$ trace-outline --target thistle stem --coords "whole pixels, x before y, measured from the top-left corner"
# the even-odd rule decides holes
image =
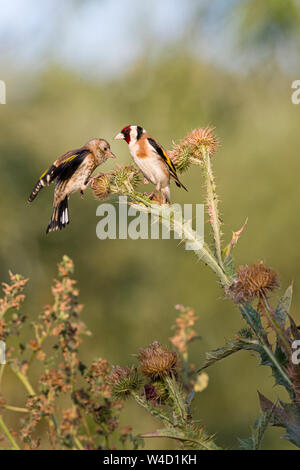
[[[2,380],[4,372],[5,366],[5,364],[1,364],[0,367],[0,389],[1,391]]]
[[[167,206],[168,205],[161,206],[157,204],[151,204],[147,199],[135,194],[134,199],[139,202],[143,202],[143,206],[139,204],[134,204],[135,208],[143,212],[156,215],[160,218],[161,222],[169,225],[169,224],[172,219],[172,230],[184,239],[193,244],[194,246],[193,250],[200,260],[201,260],[211,268],[219,278],[223,286],[226,287],[230,285],[230,281],[207,245],[207,244],[200,240],[196,233],[188,222],[182,219],[179,221],[174,215],[171,207]]]
[[[13,411],[23,413],[28,413],[30,412],[29,409],[24,408],[20,407],[18,407],[11,405],[4,405],[3,408],[9,411]]]
[[[211,165],[210,156],[205,146],[202,146],[202,152],[206,173],[207,204],[209,209],[210,221],[212,228],[214,237],[217,260],[221,268],[223,268],[223,263],[221,251],[221,237],[220,220],[218,208],[218,201],[214,177]]]
[[[11,443],[14,450],[20,450],[20,448],[13,437],[6,425],[1,415],[0,416],[0,426],[7,437]]]
[[[273,313],[274,313],[265,295],[263,294],[262,293],[262,297],[265,307],[266,307],[265,312],[267,316],[267,317],[274,329],[277,333],[285,347],[286,353],[289,354],[290,352],[290,347],[289,343],[285,337],[282,329],[280,326],[273,317]],[[269,313],[270,311],[271,315]]]
[[[77,436],[74,435],[73,438],[76,445],[79,450],[85,450]]]
[[[170,396],[172,399],[179,416],[181,423],[183,424],[186,422],[187,414],[185,407],[185,405],[177,385],[174,376],[166,376],[164,379],[165,382],[169,391]]]
[[[152,406],[144,399],[137,393],[133,391],[130,392],[132,396],[139,405],[147,410],[151,414],[157,418],[159,418],[167,422],[169,425],[174,426],[174,423],[163,413],[157,408]]]
[[[203,442],[199,440],[187,437],[178,435],[175,436],[170,433],[164,432],[164,434],[160,436],[154,433],[141,434],[140,436],[143,438],[160,438],[160,437],[172,439],[178,441],[185,442],[189,442],[197,445],[200,449],[207,450],[215,450],[219,449],[218,447],[211,443],[211,447],[204,442]]]
[[[27,377],[20,372],[21,371],[16,370],[15,373],[19,379],[23,384],[26,389],[31,396],[35,396],[36,394]]]
[[[250,317],[249,316],[247,311],[242,307],[244,306],[240,306],[241,309],[243,313],[246,318],[248,323],[256,335],[259,340],[261,345],[273,363],[289,386],[293,387],[292,383],[291,381],[278,362],[273,353],[268,347],[265,343],[265,341],[262,335],[258,332],[254,326]]]

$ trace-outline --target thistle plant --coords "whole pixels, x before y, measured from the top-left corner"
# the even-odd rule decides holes
[[[78,301],[79,290],[71,277],[74,268],[73,262],[66,255],[58,266],[59,274],[52,287],[53,305],[46,305],[36,321],[31,323],[31,337],[27,338],[23,328],[27,321],[27,317],[22,312],[25,297],[24,290],[28,280],[19,275],[10,274],[10,283],[3,283],[3,296],[0,300],[1,323],[0,340],[7,342],[6,364],[0,365],[0,440],[2,448],[18,449],[35,449],[41,447],[55,449],[108,449],[113,447],[112,437],[117,431],[124,446],[126,442],[132,449],[138,447],[142,442],[133,436],[129,427],[123,429],[119,424],[119,416],[123,406],[122,402],[113,396],[113,385],[110,378],[118,372],[112,370],[107,360],[98,358],[88,368],[80,359],[80,346],[84,337],[91,335],[80,318],[82,306]],[[22,403],[12,404],[8,397],[4,396],[2,390],[8,370],[15,376],[15,385],[20,384],[24,391]],[[10,414],[18,414],[20,418],[17,429],[10,429]],[[39,423],[46,423],[47,431],[42,443],[38,427]],[[19,350],[9,345],[12,337],[18,335],[20,343]],[[42,371],[36,378],[36,369]],[[60,404],[63,397],[65,405]]]
[[[300,448],[300,411],[299,398],[300,366],[292,362],[292,343],[300,338],[300,332],[290,314],[292,295],[292,286],[288,287],[276,306],[272,306],[271,298],[274,291],[279,288],[279,276],[273,269],[268,267],[261,261],[249,266],[235,267],[233,251],[247,225],[247,220],[239,231],[233,232],[230,242],[224,245],[218,197],[212,165],[219,143],[212,128],[199,128],[192,131],[178,143],[173,143],[173,148],[168,153],[179,172],[184,172],[194,166],[198,167],[200,176],[203,180],[206,193],[206,207],[212,242],[203,244],[188,222],[177,218],[168,205],[161,205],[151,200],[134,188],[132,192],[119,192],[130,197],[130,203],[141,212],[156,214],[162,224],[172,221],[171,229],[181,235],[183,240],[192,242],[194,251],[200,260],[215,272],[226,295],[238,307],[248,326],[235,335],[235,339],[228,341],[226,345],[207,354],[207,360],[199,371],[224,358],[242,349],[256,352],[260,359],[261,364],[270,367],[276,385],[285,387],[290,397],[290,403],[281,403],[276,406],[260,395],[262,413],[253,430],[261,436],[241,443],[245,448],[251,442],[254,447],[260,445],[264,431],[269,424],[283,427],[286,431],[285,437]],[[93,187],[96,197],[97,181]]]
[[[205,187],[210,240],[203,243],[189,222],[177,216],[170,206],[151,199],[139,190],[140,174],[134,166],[119,167],[94,179],[92,186],[95,197],[103,201],[112,195],[127,196],[128,202],[139,211],[154,215],[165,225],[171,222],[170,229],[182,236],[183,241],[192,242],[194,252],[215,274],[224,293],[239,310],[246,325],[222,346],[207,353],[204,363],[195,365],[189,362],[189,344],[199,337],[194,328],[196,318],[193,309],[177,306],[179,315],[174,326],[174,335],[170,339],[171,347],[163,345],[157,340],[137,352],[135,364],[125,367],[118,365],[112,367],[106,359],[97,359],[88,367],[80,359],[80,344],[89,332],[80,318],[82,307],[78,301],[78,289],[72,277],[74,263],[66,256],[59,265],[59,279],[55,280],[52,289],[54,300],[32,324],[32,336],[27,342],[23,338],[23,327],[28,317],[23,313],[24,291],[28,280],[19,275],[10,274],[10,282],[3,284],[3,296],[0,300],[0,339],[7,342],[7,365],[0,365],[0,427],[5,448],[18,449],[34,449],[42,445],[36,428],[41,421],[47,425],[48,447],[55,449],[114,449],[117,445],[137,449],[143,446],[144,438],[169,438],[175,440],[180,448],[214,450],[219,448],[213,436],[208,435],[195,413],[193,400],[196,393],[204,389],[208,383],[208,376],[205,370],[214,364],[242,350],[253,352],[258,356],[261,365],[269,367],[276,384],[288,391],[289,403],[278,400],[275,404],[259,392],[261,413],[255,422],[250,438],[238,440],[242,449],[259,449],[268,426],[278,426],[285,429],[284,438],[300,448],[300,367],[292,359],[294,341],[300,341],[300,332],[291,314],[293,286],[289,286],[276,304],[273,293],[280,288],[279,275],[262,261],[237,268],[232,254],[246,226],[247,220],[228,243],[224,243],[218,196],[212,166],[219,143],[212,128],[193,130],[168,152],[179,172],[196,167]],[[132,432],[131,426],[119,427],[119,415],[126,400],[133,400],[162,425],[157,431],[136,436]],[[1,387],[8,368],[24,389],[25,395],[23,403],[13,404],[2,393]],[[12,429],[8,422],[9,412],[22,415],[18,429]],[[19,352],[8,343],[15,334],[21,339]],[[33,376],[33,363],[38,363],[42,371],[38,378]],[[63,409],[59,403],[61,397],[67,398],[69,406]],[[54,346],[49,354],[49,342]]]
[[[194,382],[190,380],[189,387],[184,382],[184,369],[179,352],[187,349],[188,342],[195,336],[190,327],[194,322],[193,314],[189,314],[189,323],[185,324],[178,320],[175,336],[171,340],[178,352],[155,341],[146,348],[140,348],[137,354],[137,364],[129,367],[111,366],[106,359],[95,359],[89,367],[80,361],[80,346],[84,338],[90,334],[80,317],[82,306],[78,301],[79,290],[71,277],[74,268],[73,263],[66,255],[58,266],[59,276],[52,286],[54,300],[52,305],[47,305],[36,321],[31,324],[32,336],[26,341],[23,327],[28,319],[21,311],[25,300],[24,289],[28,281],[21,276],[10,273],[10,282],[3,284],[4,297],[0,300],[1,322],[0,339],[9,343],[15,334],[20,340],[20,352],[9,346],[7,350],[7,363],[0,366],[0,440],[2,449],[35,449],[40,448],[86,450],[116,449],[120,446],[126,449],[137,449],[143,447],[145,438],[160,437],[175,439],[182,448],[217,449],[215,442],[192,417],[190,403]],[[161,422],[164,427],[154,433],[134,436],[131,425],[119,426],[119,419],[125,400],[133,399],[137,404]],[[8,368],[24,389],[23,402],[15,405],[1,392]],[[9,424],[11,414],[21,415],[18,426],[13,430]],[[46,424],[47,432],[42,441],[38,427],[41,422]],[[37,378],[34,367],[38,363],[40,372]],[[181,315],[182,321],[185,310],[182,306]],[[54,353],[49,353],[49,342]],[[182,339],[178,343],[178,334]]]
[[[139,172],[135,166],[131,165],[125,166],[117,166],[116,169],[110,171],[106,173],[102,173],[94,179],[91,185],[93,191],[96,198],[102,200],[106,200],[110,196],[116,194],[122,194],[122,195],[134,198],[136,193],[136,188],[140,180]]]
[[[154,432],[142,434],[141,438],[168,438],[176,440],[183,449],[214,450],[220,449],[214,442],[213,436],[209,436],[202,425],[192,417],[191,405],[196,389],[194,382],[190,382],[189,387],[185,388],[184,376],[185,370],[178,353],[155,341],[146,348],[141,348],[137,356],[138,364],[138,368],[134,373],[140,374],[140,390],[136,386],[137,380],[128,382],[132,383],[131,396],[139,406],[143,408],[162,423],[164,427]],[[116,383],[117,387],[123,383],[123,373]],[[130,396],[127,391],[123,395],[123,400]],[[133,368],[126,368],[126,376],[129,371],[133,371]]]

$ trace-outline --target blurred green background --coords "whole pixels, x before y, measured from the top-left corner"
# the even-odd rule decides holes
[[[83,343],[82,356],[85,364],[98,357],[106,357],[111,363],[125,365],[134,361],[131,355],[155,339],[167,344],[176,317],[175,304],[191,305],[199,317],[198,332],[203,338],[191,346],[191,360],[200,367],[206,351],[216,348],[243,326],[240,314],[225,297],[213,274],[173,240],[98,240],[96,236],[96,209],[98,204],[89,190],[82,201],[77,193],[70,200],[71,225],[65,231],[44,235],[52,209],[53,187],[43,190],[32,206],[25,202],[39,175],[55,158],[71,148],[79,147],[92,137],[104,137],[110,141],[120,164],[130,163],[127,145],[111,140],[127,124],[141,124],[168,149],[194,127],[213,125],[222,144],[213,161],[222,208],[225,241],[249,218],[247,227],[235,251],[237,264],[247,264],[262,259],[279,272],[283,290],[294,279],[295,293],[292,313],[298,322],[300,297],[298,280],[300,271],[299,230],[299,140],[300,107],[291,103],[291,82],[299,77],[299,1],[184,1],[175,0],[139,2],[135,1],[45,1],[39,2],[15,0],[10,3],[1,2],[0,37],[1,67],[0,77],[7,85],[7,105],[0,105],[0,157],[1,227],[0,262],[1,280],[8,280],[8,268],[31,278],[24,311],[33,319],[45,304],[51,302],[50,281],[56,274],[56,264],[65,253],[74,260],[81,293],[80,299],[85,305],[83,319],[94,334]],[[236,437],[247,437],[259,411],[257,389],[272,399],[287,397],[279,388],[274,389],[268,369],[259,367],[256,358],[242,352],[209,369],[209,387],[194,400],[196,413],[221,446],[238,448]],[[181,177],[189,192],[180,191],[172,184],[173,202],[188,203],[205,202],[200,170],[193,168]],[[133,425],[135,432],[154,430],[157,424],[135,405],[127,404],[122,419],[124,423]],[[263,448],[293,448],[290,444],[280,439],[281,431],[274,429],[267,432]],[[170,447],[174,444],[152,441],[146,445],[151,448]],[[101,170],[109,170],[115,162],[108,162]],[[12,389],[12,401],[18,398],[17,391]]]

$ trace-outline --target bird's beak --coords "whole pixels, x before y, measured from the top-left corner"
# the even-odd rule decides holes
[[[121,132],[117,134],[114,138],[114,140],[123,140],[124,138],[123,132],[122,134]]]
[[[116,158],[116,155],[110,151],[109,153],[108,151],[108,158]]]

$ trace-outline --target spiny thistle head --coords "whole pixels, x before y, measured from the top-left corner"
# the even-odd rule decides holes
[[[215,134],[213,128],[205,127],[207,128],[197,128],[193,130],[178,144],[173,144],[173,150],[169,151],[168,154],[179,172],[183,172],[192,164],[200,164],[203,158],[203,149],[205,148],[210,155],[213,155],[219,146],[219,142]]]
[[[125,191],[129,188],[133,191],[139,182],[139,171],[135,166],[131,165],[126,165],[128,166],[118,166],[114,172],[114,179],[113,183],[116,188],[117,189]]]
[[[158,398],[160,402],[162,402],[166,401],[169,397],[169,393],[163,381],[157,380],[156,381],[152,383],[154,387]]]
[[[142,372],[144,375],[153,379],[161,378],[167,376],[176,371],[177,361],[177,354],[162,346],[159,342],[156,341],[151,344],[145,349],[140,349],[138,358],[140,362]]]
[[[189,145],[191,147],[196,151],[201,151],[201,146],[204,146],[211,155],[215,153],[219,145],[219,141],[214,133],[214,128],[205,127],[207,128],[197,128],[191,131],[185,138],[183,142],[185,145]]]
[[[135,390],[139,388],[141,384],[141,379],[137,371],[136,367],[122,367],[117,365],[112,367],[111,373],[109,377],[109,381],[111,385],[112,389],[112,394],[115,399],[120,399],[124,400],[130,395],[131,391]]]
[[[128,195],[134,192],[136,187],[139,182],[139,172],[137,168],[132,165],[125,166],[119,166],[115,169],[105,174],[100,174],[92,183],[92,187],[95,197],[101,200],[107,199],[111,194]]]
[[[238,276],[227,290],[228,295],[230,296],[235,303],[247,303],[252,301],[256,297],[260,299],[261,297],[266,296],[280,286],[279,282],[279,278],[277,274],[273,269],[266,266],[262,261],[250,266],[240,266],[238,270]]]

